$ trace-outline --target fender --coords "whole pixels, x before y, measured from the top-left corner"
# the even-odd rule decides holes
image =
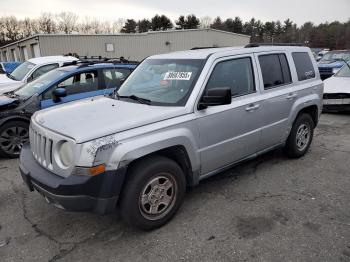
[[[317,106],[319,114],[322,110],[322,106],[320,102],[322,100],[317,93],[313,93],[305,96],[303,96],[296,100],[293,106],[289,116],[288,126],[289,132],[300,111],[307,107],[312,106]]]
[[[127,139],[123,141],[119,141],[117,145],[109,147],[105,150],[98,150],[95,159],[95,163],[101,163],[100,159],[107,164],[107,169],[114,170],[124,167],[131,163],[133,161],[147,155],[157,152],[157,151],[176,146],[183,146],[185,149],[191,164],[192,172],[198,172],[200,167],[200,161],[198,152],[198,148],[196,142],[193,132],[189,129],[182,127],[175,128],[171,128],[148,134]]]

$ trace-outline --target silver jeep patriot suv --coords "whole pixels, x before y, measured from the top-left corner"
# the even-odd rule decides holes
[[[31,191],[35,190],[42,194],[48,202],[66,210],[79,211],[88,210],[103,214],[113,211],[117,206],[125,221],[131,225],[146,230],[162,226],[173,217],[183,202],[187,187],[195,186],[202,180],[214,175],[238,163],[279,147],[283,147],[286,154],[294,159],[303,156],[309,149],[322,107],[323,84],[320,78],[314,58],[308,47],[266,46],[261,47],[199,49],[152,56],[143,61],[118,90],[111,96],[88,99],[41,111],[33,115],[30,128],[30,145],[23,146],[20,159],[20,170],[23,179]]]

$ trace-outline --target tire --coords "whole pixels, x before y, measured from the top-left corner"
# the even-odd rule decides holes
[[[23,145],[24,144],[29,141],[29,124],[21,121],[11,121],[6,123],[0,127],[0,157],[11,158],[15,158],[19,157],[20,152]]]
[[[312,118],[309,114],[303,113],[298,116],[293,125],[285,146],[284,151],[288,157],[293,158],[299,158],[305,155],[309,148],[312,142],[314,131],[314,123]]]
[[[131,167],[130,171],[120,199],[120,207],[121,215],[124,221],[131,226],[143,230],[150,230],[158,228],[164,225],[174,216],[184,200],[186,189],[186,183],[185,176],[182,170],[176,162],[165,157],[159,156],[152,156],[141,160]]]

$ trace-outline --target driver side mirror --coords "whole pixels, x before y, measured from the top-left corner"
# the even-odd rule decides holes
[[[207,90],[206,94],[204,94],[198,106],[198,109],[204,109],[210,106],[214,106],[225,105],[231,104],[231,99],[232,95],[231,92],[231,88],[227,87],[224,87],[220,88],[212,88],[208,90]]]
[[[52,98],[55,103],[56,103],[60,102],[62,97],[66,97],[67,95],[66,89],[64,88],[59,88],[55,89],[52,93]]]

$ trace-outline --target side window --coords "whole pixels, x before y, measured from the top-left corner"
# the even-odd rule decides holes
[[[45,65],[41,67],[40,67],[33,72],[31,78],[31,80],[33,80],[50,71],[54,69],[59,67],[59,64],[51,64],[49,65]]]
[[[263,55],[259,56],[259,61],[262,73],[264,85],[264,89],[270,89],[282,85],[286,84],[291,83],[291,75],[290,70],[286,56],[283,54],[273,54],[271,55]]]
[[[313,78],[315,78],[315,72],[314,67],[310,58],[309,54],[306,52],[294,52],[296,53],[292,53],[293,59],[295,64],[298,77],[298,80],[301,81]]]
[[[255,92],[254,76],[251,58],[240,58],[227,61],[219,62],[215,67],[213,71],[207,84],[206,89],[216,88],[223,87],[231,87],[232,96],[239,96]]]
[[[89,71],[87,72],[79,73],[72,76],[62,81],[55,86],[55,87],[44,94],[44,100],[53,98],[52,97],[52,92],[57,88],[65,88],[68,96],[76,94],[90,92],[98,90],[98,71]]]
[[[123,80],[124,80],[128,77],[131,72],[129,69],[105,69],[104,71],[103,69],[103,74],[106,87],[107,88],[116,88],[120,87],[121,84]]]

